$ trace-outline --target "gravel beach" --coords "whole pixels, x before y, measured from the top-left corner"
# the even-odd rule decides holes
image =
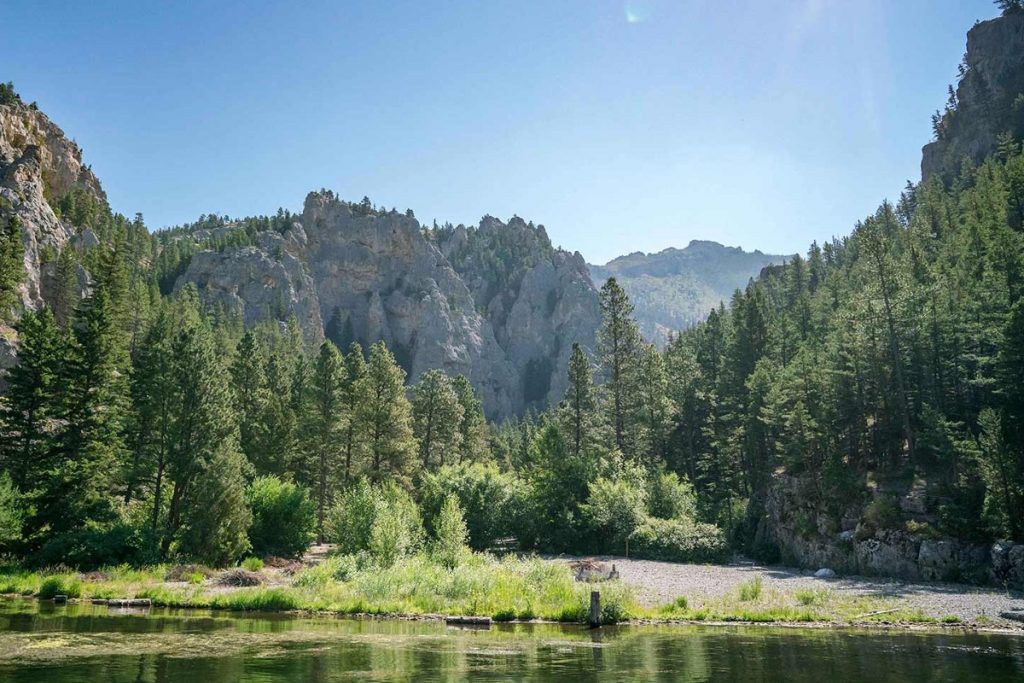
[[[634,586],[638,600],[648,606],[657,606],[683,595],[691,599],[719,597],[738,590],[739,585],[760,575],[765,589],[789,592],[805,589],[827,589],[851,595],[867,595],[898,599],[907,609],[920,609],[928,616],[940,618],[953,615],[968,624],[979,624],[1024,631],[1024,623],[1001,618],[999,613],[1013,609],[1024,610],[1024,594],[995,588],[943,583],[915,583],[880,577],[842,577],[827,579],[813,577],[813,572],[781,567],[764,567],[753,564],[707,565],[684,564],[602,556],[589,558],[614,565],[623,581]]]

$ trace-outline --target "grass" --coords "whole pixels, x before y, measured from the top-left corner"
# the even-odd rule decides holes
[[[488,616],[500,621],[540,619],[567,622],[585,622],[588,613],[591,584],[576,582],[568,566],[535,558],[496,558],[490,554],[471,553],[452,571],[421,555],[404,558],[387,568],[376,567],[368,559],[349,556],[335,557],[298,573],[282,586],[212,590],[212,586],[204,585],[201,571],[183,575],[184,581],[166,582],[167,566],[161,565],[140,569],[117,566],[89,576],[70,572],[30,572],[16,568],[0,568],[0,587],[4,593],[33,594],[49,598],[56,594],[87,598],[149,598],[156,607],[207,607],[216,609],[258,611],[320,611],[349,614],[408,615],[426,614]],[[602,619],[609,624],[642,615],[628,587],[615,580],[597,585],[602,601]]]
[[[263,560],[257,557],[248,557],[241,564],[242,568],[252,572],[258,572],[264,568],[264,564]]]
[[[190,607],[248,611],[299,611],[386,615],[456,615],[491,616],[495,621],[536,620],[582,623],[586,620],[591,589],[600,590],[604,623],[646,618],[662,620],[726,623],[930,624],[938,626],[963,623],[957,616],[932,617],[896,598],[847,594],[827,589],[802,589],[791,592],[767,588],[759,577],[743,583],[729,594],[714,597],[682,596],[656,608],[644,608],[636,603],[629,587],[617,581],[588,584],[575,581],[567,564],[532,558],[503,557],[472,553],[454,570],[445,569],[423,554],[401,559],[388,569],[375,566],[366,556],[336,556],[291,576],[275,575],[284,585],[216,590],[200,570],[182,574],[182,581],[164,581],[170,567],[162,564],[137,570],[123,565],[84,575],[64,570],[34,572],[16,567],[0,566],[0,593],[52,597],[59,594],[83,598],[149,598],[156,607]],[[982,626],[986,619],[980,616],[975,622]]]
[[[739,591],[739,600],[746,602],[755,601],[761,598],[763,590],[763,580],[759,575],[751,580],[740,584]]]

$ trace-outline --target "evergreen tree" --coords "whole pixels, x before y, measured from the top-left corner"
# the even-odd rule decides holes
[[[0,217],[0,321],[11,320],[11,310],[17,302],[17,288],[24,276],[24,252],[22,232],[19,219],[15,216],[7,218]]]
[[[460,436],[458,458],[459,462],[482,461],[490,459],[491,455],[488,440],[488,427],[484,415],[482,403],[466,376],[458,375],[451,380],[452,386],[462,410],[462,416],[459,426]]]
[[[633,316],[633,307],[624,291],[614,278],[609,278],[599,292],[602,322],[598,332],[598,345],[599,359],[605,380],[604,388],[608,395],[605,411],[607,421],[612,431],[616,447],[625,454],[634,455],[636,448],[639,366],[641,343],[639,331]]]
[[[306,450],[311,459],[313,476],[312,481],[317,507],[317,535],[320,543],[324,543],[324,522],[326,510],[330,503],[334,481],[341,458],[341,438],[345,426],[344,401],[345,367],[344,360],[334,343],[328,340],[323,342],[310,376],[307,416],[308,423],[304,431],[306,439]]]
[[[460,429],[463,419],[463,408],[453,387],[451,378],[441,370],[433,369],[426,372],[412,390],[412,403],[413,433],[419,445],[419,454],[423,470],[429,470],[434,463],[439,468],[449,461],[457,460],[460,449],[462,434]]]
[[[245,548],[237,530],[247,524],[248,511],[244,505],[244,485],[238,447],[237,417],[234,412],[228,371],[218,354],[213,333],[205,322],[190,314],[183,322],[170,347],[172,360],[171,377],[172,383],[167,460],[167,474],[172,486],[161,543],[161,553],[166,558],[173,543],[179,543],[182,552],[195,553],[198,559],[217,561],[244,552]],[[223,525],[223,531],[213,531]]]
[[[344,482],[350,482],[367,457],[367,435],[359,430],[359,408],[368,397],[369,385],[366,380],[367,368],[362,348],[358,342],[352,342],[345,358],[345,382],[343,386],[343,399],[346,418],[343,437],[344,463]]]
[[[405,395],[404,384],[405,373],[398,365],[394,357],[383,342],[378,342],[371,346],[366,374],[358,383],[362,400],[356,408],[357,431],[366,435],[369,463],[369,477],[377,482],[389,476],[404,481],[416,452],[416,444],[412,433],[410,404]]]
[[[0,468],[10,473],[14,485],[31,498],[39,494],[49,471],[53,469],[56,452],[56,426],[62,414],[60,409],[64,387],[62,366],[69,352],[69,341],[56,325],[52,315],[47,308],[37,313],[27,311],[17,324],[19,361],[7,375],[8,391],[0,399]],[[36,527],[44,527],[48,520],[38,520]]]
[[[235,409],[239,417],[240,446],[243,453],[254,468],[257,474],[277,473],[273,463],[278,454],[267,451],[269,425],[267,420],[271,399],[268,383],[265,353],[261,343],[252,331],[247,331],[238,344],[234,360],[231,366],[232,385],[234,389]]]
[[[580,345],[574,342],[568,365],[568,385],[565,396],[559,409],[559,419],[562,432],[567,436],[568,447],[573,457],[579,457],[588,449],[596,435],[597,429],[597,402],[590,361]]]

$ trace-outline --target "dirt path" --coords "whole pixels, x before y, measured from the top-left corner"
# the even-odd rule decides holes
[[[614,564],[623,581],[634,586],[639,600],[649,606],[660,605],[683,595],[689,598],[715,598],[735,592],[740,584],[760,575],[765,589],[792,592],[802,589],[826,588],[843,594],[901,599],[909,609],[921,609],[926,615],[938,618],[954,615],[966,623],[988,623],[994,626],[1024,629],[1024,624],[1001,618],[999,613],[1013,609],[1024,609],[1024,595],[994,588],[941,583],[915,583],[886,578],[868,577],[815,578],[810,572],[780,567],[763,567],[752,564],[708,565],[681,564],[614,557],[595,557],[601,561]]]

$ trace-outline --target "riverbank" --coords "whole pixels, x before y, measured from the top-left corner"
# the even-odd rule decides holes
[[[646,623],[747,624],[903,628],[938,627],[1024,631],[1024,623],[1002,618],[1001,613],[1024,609],[1024,596],[1017,593],[952,584],[926,584],[874,578],[850,577],[823,579],[798,570],[745,564],[723,565],[691,565],[607,557],[594,558],[616,568],[619,579],[590,583],[575,580],[567,558],[496,558],[475,553],[452,570],[441,567],[422,555],[404,559],[390,567],[360,566],[357,558],[320,556],[250,571],[240,568],[216,571],[194,566],[157,566],[144,569],[114,568],[97,572],[34,572],[13,568],[0,568],[0,594],[49,600],[63,594],[72,603],[141,598],[156,607],[323,614],[411,619],[436,619],[458,615],[489,617],[494,621],[584,623],[591,589],[602,594],[602,618],[605,623]]]
[[[622,581],[633,589],[633,593],[642,608],[665,611],[664,605],[681,596],[686,596],[690,614],[700,616],[704,613],[741,614],[750,610],[751,602],[770,615],[773,607],[785,615],[787,607],[813,607],[816,615],[829,617],[828,622],[874,624],[949,624],[976,627],[1024,630],[1024,623],[1001,617],[1003,613],[1018,610],[1024,615],[1024,594],[1018,591],[948,583],[911,582],[882,577],[815,577],[812,572],[791,568],[743,563],[724,565],[697,565],[608,557],[592,558],[615,567]],[[748,595],[757,581],[760,585],[760,597],[755,601],[741,601],[739,594],[746,587]]]

